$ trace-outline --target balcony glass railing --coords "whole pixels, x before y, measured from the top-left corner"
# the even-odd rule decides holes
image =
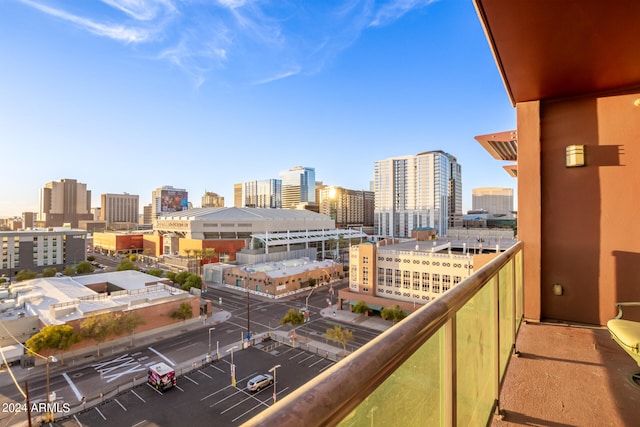
[[[419,310],[363,347],[249,421],[244,425],[288,427],[329,425],[352,426],[382,426],[397,425],[410,426],[443,425],[485,426],[497,407],[500,388],[515,342],[523,311],[522,243],[518,243],[435,301]]]

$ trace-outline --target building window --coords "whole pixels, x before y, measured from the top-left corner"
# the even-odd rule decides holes
[[[378,272],[377,283],[380,285],[384,285],[384,268],[378,268]]]
[[[436,293],[440,293],[440,278],[439,274],[434,273],[432,276],[432,292]]]
[[[368,267],[363,267],[363,276],[362,281],[363,285],[368,285],[368,271],[369,271]]]
[[[391,269],[386,269],[386,278],[385,278],[387,286],[392,286],[393,284],[393,270]]]
[[[369,263],[368,256],[363,256],[362,261],[363,264],[367,264]]]
[[[410,289],[410,278],[411,272],[407,271],[403,271],[403,288],[406,289]]]
[[[453,285],[455,286],[461,282],[462,280],[461,276],[454,276],[453,279]]]
[[[443,275],[442,278],[442,291],[445,292],[449,290],[451,286],[451,282],[450,275]]]
[[[422,284],[421,282],[423,292],[429,292],[429,273],[427,273],[423,272],[422,275]]]
[[[395,270],[394,280],[394,284],[396,288],[399,288],[401,283],[401,271],[399,270]]]
[[[413,272],[413,281],[412,279],[413,286],[413,290],[419,290],[420,288],[420,272]]]

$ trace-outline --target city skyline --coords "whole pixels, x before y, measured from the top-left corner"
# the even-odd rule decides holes
[[[38,210],[38,190],[47,182],[70,178],[85,183],[92,194],[91,207],[98,207],[100,194],[139,194],[141,207],[150,203],[152,190],[164,185],[188,189],[194,202],[206,191],[218,192],[230,207],[234,183],[277,177],[278,172],[299,165],[314,167],[317,181],[356,190],[368,190],[376,160],[440,149],[455,155],[462,166],[463,210],[470,209],[472,187],[515,187],[515,181],[473,140],[476,135],[515,129],[515,112],[507,97],[472,3],[447,1],[383,2],[325,2],[305,6],[231,1],[202,4],[166,0],[134,2],[111,0],[96,4],[60,5],[51,1],[13,0],[0,4],[0,41],[5,65],[0,72],[0,125],[3,129],[2,158],[2,172],[11,184],[0,186],[0,217]]]

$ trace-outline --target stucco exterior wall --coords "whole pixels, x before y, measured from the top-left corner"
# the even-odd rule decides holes
[[[518,129],[519,235],[525,246],[525,317],[548,318],[602,325],[616,314],[615,303],[619,301],[640,301],[640,229],[634,220],[640,198],[640,108],[633,104],[640,93],[542,102],[537,113],[535,103],[518,104]],[[571,168],[565,167],[565,147],[572,144],[585,145],[586,163],[585,167]],[[563,290],[562,295],[554,295],[553,284],[560,284]]]

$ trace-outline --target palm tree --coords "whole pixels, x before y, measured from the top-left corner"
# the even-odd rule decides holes
[[[200,262],[198,261],[199,257],[201,260],[202,258],[203,251],[200,249],[194,249],[193,251],[194,257],[196,260],[196,274],[199,275],[200,275]]]

